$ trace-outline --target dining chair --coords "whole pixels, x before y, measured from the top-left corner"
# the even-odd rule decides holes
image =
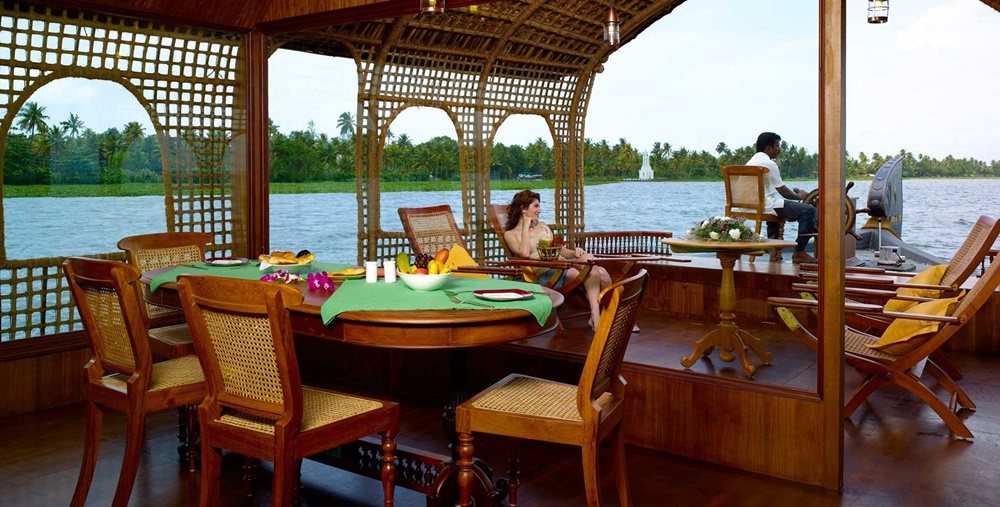
[[[195,348],[206,377],[208,393],[198,410],[202,445],[202,470],[200,506],[215,505],[218,501],[222,449],[274,462],[271,506],[284,506],[292,504],[303,458],[345,444],[374,433],[381,434],[381,477],[385,505],[393,505],[396,468],[394,437],[399,431],[399,407],[395,403],[334,392],[302,385],[296,357],[288,308],[303,302],[302,292],[290,286],[256,281],[203,276],[182,276],[177,285],[184,312],[193,332]]]
[[[772,213],[766,213],[764,203],[765,179],[768,168],[760,166],[731,165],[720,167],[723,174],[726,197],[724,215],[731,217],[740,217],[754,222],[754,233],[760,235],[762,223],[771,222],[778,224],[778,234],[776,239],[783,239],[785,220]],[[771,260],[781,260],[781,250],[775,250]],[[749,255],[749,261],[753,262],[757,254]]]
[[[955,413],[962,409],[975,409],[975,404],[947,372],[938,363],[935,353],[972,318],[1000,286],[1000,263],[992,263],[984,274],[968,292],[955,297],[934,299],[920,303],[902,312],[881,312],[884,316],[894,319],[879,337],[849,327],[845,328],[845,362],[867,376],[844,408],[843,415],[846,419],[879,387],[887,383],[895,384],[911,392],[933,409],[956,435],[965,438],[973,438],[972,433]],[[769,298],[768,303],[783,308],[779,313],[785,322],[800,339],[818,346],[818,338],[801,324],[787,308],[815,306],[804,300],[793,298]],[[946,404],[920,380],[924,371],[929,372],[950,396]],[[878,311],[878,305],[866,305]]]
[[[207,387],[197,357],[190,355],[154,363],[141,311],[142,285],[139,281],[141,274],[136,267],[120,262],[83,258],[68,258],[62,266],[91,346],[92,357],[85,367],[87,408],[86,435],[83,460],[70,506],[81,507],[85,503],[95,471],[101,438],[104,411],[108,408],[126,413],[126,440],[119,478],[112,503],[112,507],[124,507],[128,503],[139,465],[147,413],[196,404],[204,399]],[[189,446],[193,446],[194,432],[188,432]]]
[[[631,505],[626,468],[622,427],[627,382],[620,374],[624,356],[648,278],[646,270],[640,269],[638,273],[606,288],[601,294],[602,313],[577,386],[518,374],[510,375],[460,405],[456,411],[456,429],[459,434],[459,481],[461,506],[472,506],[470,489],[473,481],[473,433],[486,433],[505,436],[512,440],[509,476],[509,505],[515,505],[519,484],[516,455],[519,438],[580,446],[582,450],[583,472],[587,504],[592,507],[600,506],[598,455],[600,442],[609,437],[614,454],[613,462],[619,503],[624,507]]]
[[[204,246],[213,242],[213,236],[207,233],[191,232],[165,232],[131,236],[123,238],[117,244],[118,248],[125,251],[127,261],[144,273],[154,269],[205,260]],[[182,311],[145,303],[143,308],[148,320],[150,343],[154,354],[161,357],[173,358],[194,353],[190,332],[184,320]]]

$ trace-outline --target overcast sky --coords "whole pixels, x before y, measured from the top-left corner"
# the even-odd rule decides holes
[[[642,151],[659,141],[690,149],[714,151],[720,141],[734,147],[752,144],[760,130],[776,131],[789,142],[813,151],[817,148],[818,67],[818,2],[795,0],[688,0],[611,56],[603,72],[596,79],[586,121],[586,138],[614,142],[623,137]],[[894,153],[904,148],[918,154],[1000,161],[1000,14],[978,0],[911,0],[891,2],[889,24],[869,26],[865,21],[866,1],[848,1],[847,147],[850,154]],[[270,115],[281,131],[304,130],[312,120],[317,131],[337,135],[336,118],[343,112],[356,112],[357,81],[353,62],[279,50],[270,60]],[[64,120],[71,111],[79,115],[88,127],[100,131],[137,120],[152,128],[139,104],[115,84],[66,78],[43,87],[32,99],[44,106],[52,124]],[[438,135],[456,135],[444,112],[422,108],[405,111],[390,128],[396,134],[406,133],[417,143]],[[512,117],[497,132],[497,142],[527,144],[540,137],[551,143],[548,131],[539,117]]]

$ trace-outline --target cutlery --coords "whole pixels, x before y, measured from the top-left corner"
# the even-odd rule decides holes
[[[450,291],[444,291],[445,295],[455,304],[466,304],[483,307],[484,308],[493,309],[496,307],[489,305],[473,301],[465,301],[457,298],[456,294]]]

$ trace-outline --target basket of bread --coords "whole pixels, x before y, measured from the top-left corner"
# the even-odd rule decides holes
[[[260,264],[260,269],[265,270],[273,267],[277,267],[291,271],[291,268],[300,268],[309,266],[316,256],[307,250],[303,250],[297,253],[286,251],[275,250],[269,255],[263,254],[258,257]]]

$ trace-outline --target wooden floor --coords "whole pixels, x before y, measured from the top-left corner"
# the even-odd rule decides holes
[[[882,388],[847,423],[845,431],[845,486],[841,494],[637,448],[628,448],[629,476],[635,502],[638,506],[767,505],[823,506],[856,505],[995,505],[1000,486],[1000,358],[957,354],[953,357],[966,376],[960,381],[980,409],[967,414],[966,422],[977,437],[971,442],[950,437],[945,425],[921,401],[899,389]],[[0,506],[44,506],[67,505],[72,494],[82,452],[84,413],[82,403],[67,407],[1,420]],[[199,475],[182,470],[175,449],[175,414],[154,414],[148,425],[148,437],[131,503],[138,506],[184,506],[197,504]],[[521,455],[522,482],[520,505],[585,506],[578,453],[571,447],[525,442]],[[304,505],[343,506],[380,505],[380,484],[309,461],[303,466]],[[689,354],[690,342],[704,330],[704,325],[643,316],[642,331],[630,343],[628,361],[674,361],[669,354]],[[106,418],[100,460],[88,505],[101,506],[110,504],[123,450],[124,417],[112,411]],[[810,353],[765,324],[760,332],[776,356],[775,366],[762,368],[760,376],[773,375],[774,382],[806,388]],[[440,432],[440,408],[429,404],[403,403],[401,444],[444,452],[446,443]],[[269,498],[269,464],[261,464],[253,498],[247,498],[242,485],[242,459],[228,454],[224,462],[222,505],[267,505]],[[565,335],[538,338],[521,346],[584,351],[588,342],[582,324],[570,321]],[[504,440],[481,435],[476,441],[476,455],[504,471],[506,458]],[[739,376],[732,364],[720,365],[718,360],[702,360],[693,370]],[[397,506],[424,506],[421,495],[397,487]],[[610,475],[604,483],[605,505],[617,505]],[[848,393],[861,378],[852,372],[847,373]],[[678,343],[656,343],[655,336],[673,335]],[[671,333],[652,332],[670,327]]]

